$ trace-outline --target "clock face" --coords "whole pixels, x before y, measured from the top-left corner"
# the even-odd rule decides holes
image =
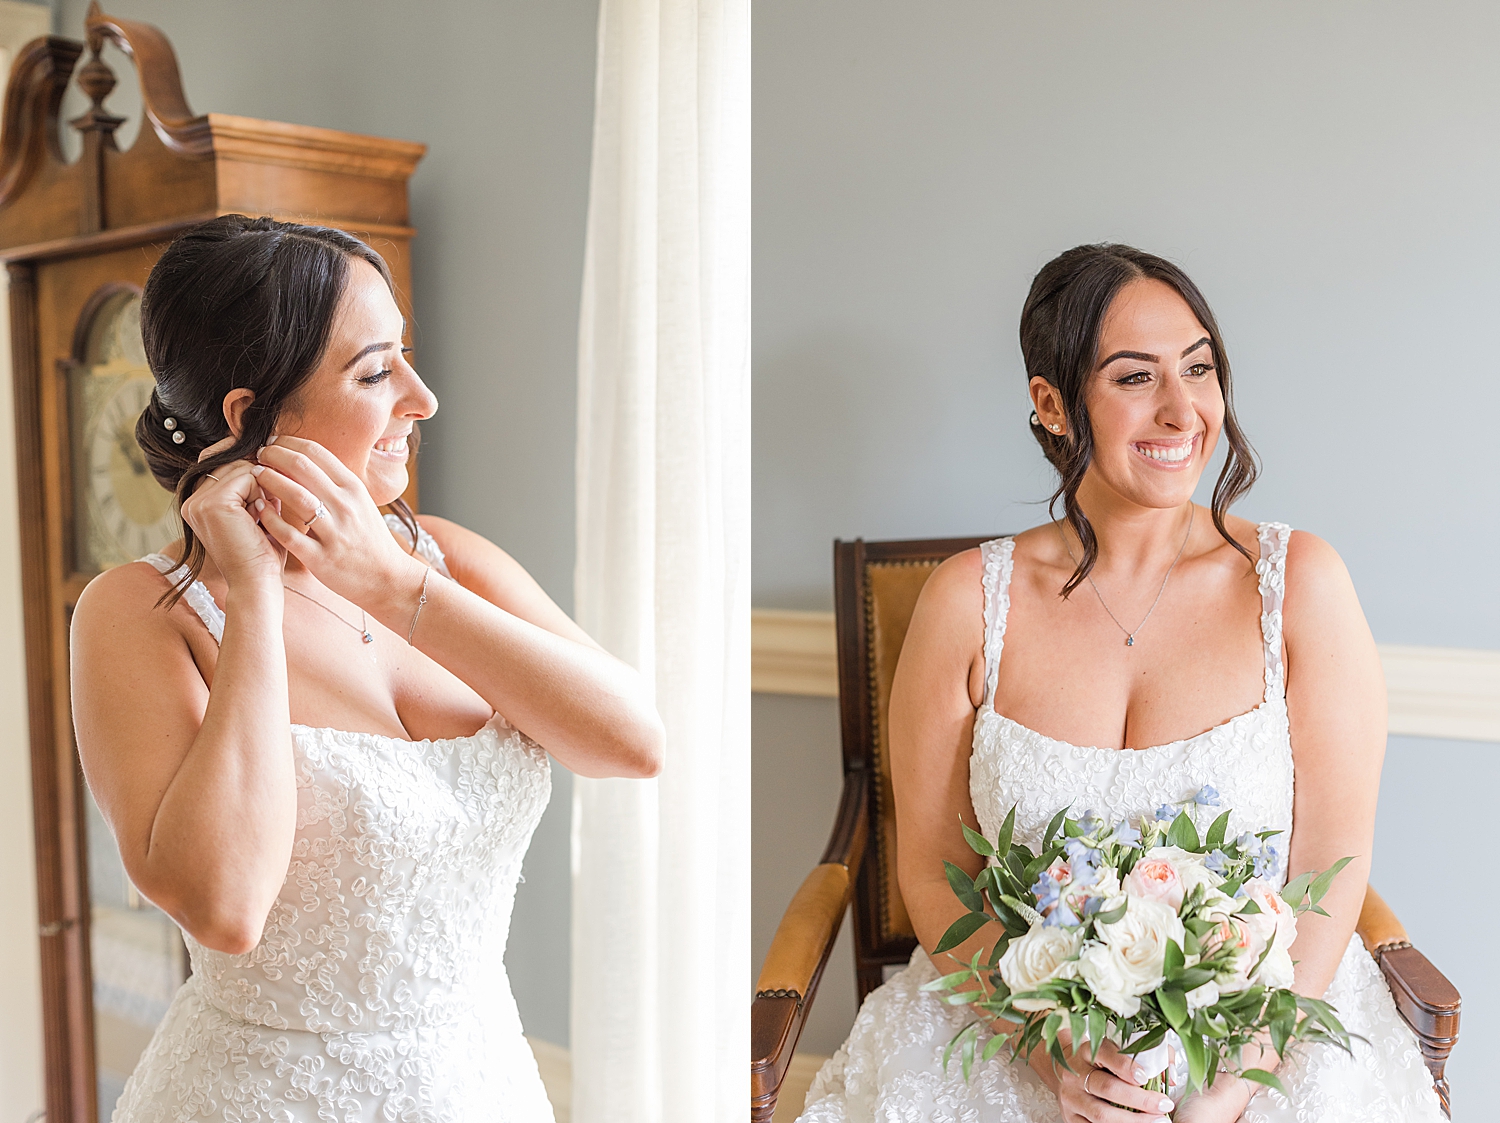
[[[140,342],[140,297],[133,291],[121,291],[98,308],[89,331],[86,361],[71,369],[75,427],[75,562],[78,572],[96,572],[161,549],[180,535],[172,494],[157,484],[133,435],[137,421],[148,404],[154,385]]]

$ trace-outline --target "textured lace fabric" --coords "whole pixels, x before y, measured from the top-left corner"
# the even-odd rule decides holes
[[[999,539],[982,546],[987,700],[977,715],[970,761],[970,797],[985,834],[993,839],[1013,805],[1017,807],[1016,838],[1036,847],[1052,815],[1066,804],[1112,820],[1135,819],[1166,803],[1189,801],[1205,784],[1216,788],[1223,806],[1233,809],[1231,832],[1276,828],[1290,836],[1293,806],[1293,763],[1284,693],[1281,615],[1289,527],[1271,522],[1260,526],[1259,578],[1266,692],[1260,705],[1196,736],[1136,752],[1075,746],[1032,731],[992,709],[1008,612],[1013,540]],[[1028,1066],[998,1056],[964,1081],[956,1063],[945,1073],[941,1053],[952,1036],[974,1018],[969,1009],[948,1007],[919,987],[940,974],[920,947],[906,967],[865,999],[849,1038],[818,1075],[809,1092],[801,1123],[1054,1123],[1061,1118],[1057,1100]],[[1255,1095],[1242,1118],[1249,1123],[1440,1123],[1445,1118],[1411,1032],[1398,1016],[1383,977],[1357,937],[1352,938],[1327,994],[1349,1031],[1369,1040],[1355,1043],[1353,1057],[1332,1047],[1294,1046],[1278,1071],[1291,1099],[1267,1089]],[[1189,804],[1189,810],[1204,830],[1221,809]]]
[[[241,956],[206,949],[185,933],[193,970],[154,1035],[115,1109],[114,1123],[314,1123],[551,1123],[553,1116],[517,1014],[502,960],[523,855],[550,796],[550,770],[545,751],[497,715],[473,736],[423,741],[292,725],[297,794],[296,836],[287,877],[256,948]],[[201,582],[184,595],[218,641],[225,616]],[[424,531],[417,551],[438,567],[442,555]],[[174,562],[155,554],[146,559],[175,582]]]

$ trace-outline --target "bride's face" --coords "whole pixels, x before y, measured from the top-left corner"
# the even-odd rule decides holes
[[[1209,335],[1183,298],[1168,283],[1144,278],[1126,285],[1111,303],[1102,326],[1096,367],[1086,386],[1085,400],[1092,426],[1093,454],[1089,474],[1128,501],[1150,508],[1173,508],[1189,501],[1220,436],[1225,409]]]
[[[326,353],[278,424],[278,431],[321,443],[364,482],[377,506],[397,499],[408,485],[408,437],[415,422],[433,415],[438,402],[407,361],[402,343],[404,320],[387,285],[376,270],[363,260],[351,259],[349,282],[335,319]]]

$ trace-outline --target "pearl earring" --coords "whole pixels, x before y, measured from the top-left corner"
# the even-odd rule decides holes
[[[1048,426],[1054,433],[1060,433],[1063,427],[1058,423],[1053,423]]]

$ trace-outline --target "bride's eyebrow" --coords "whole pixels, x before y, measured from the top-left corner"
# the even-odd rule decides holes
[[[1128,350],[1120,350],[1110,355],[1099,363],[1097,369],[1102,369],[1118,359],[1123,358],[1146,362],[1155,363],[1161,361],[1158,355]],[[1195,343],[1194,347],[1199,346]]]
[[[1160,357],[1149,353],[1127,350],[1121,350],[1113,353],[1101,361],[1096,369],[1102,369],[1118,359],[1131,359],[1144,362],[1156,363],[1160,361]],[[1211,343],[1211,339],[1206,336],[1187,348],[1181,353],[1180,358],[1185,358],[1202,347]]]
[[[357,353],[345,366],[344,371],[353,367],[370,354],[392,350],[400,346],[399,342],[381,342],[370,344]]]

